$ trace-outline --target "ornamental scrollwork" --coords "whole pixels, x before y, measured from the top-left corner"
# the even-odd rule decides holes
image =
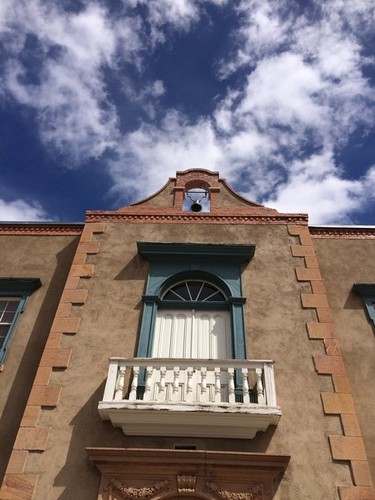
[[[163,481],[157,482],[154,486],[138,488],[131,487],[125,486],[117,479],[111,478],[105,485],[103,489],[106,492],[112,491],[116,493],[122,500],[150,500],[156,495],[160,493],[165,492],[169,490],[169,481]]]
[[[246,492],[232,492],[219,489],[219,488],[215,483],[211,482],[206,482],[206,490],[213,494],[217,499],[228,500],[263,500],[263,489],[261,484],[256,485]]]
[[[177,490],[179,494],[191,494],[195,493],[196,485],[196,476],[188,475],[178,475],[177,478]]]

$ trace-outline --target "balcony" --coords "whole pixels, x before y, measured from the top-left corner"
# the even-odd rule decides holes
[[[277,425],[282,411],[277,405],[272,361],[256,360],[206,360],[163,358],[131,358],[110,358],[108,375],[103,400],[99,402],[98,409],[102,420],[110,420],[114,427],[121,427],[126,435],[170,436],[236,438],[246,439],[253,438],[258,431],[265,431],[269,425]]]

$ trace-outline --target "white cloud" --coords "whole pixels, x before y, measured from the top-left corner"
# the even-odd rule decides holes
[[[310,157],[305,160],[298,160],[291,163],[287,181],[279,185],[272,196],[265,200],[266,204],[275,208],[282,212],[308,212],[310,223],[328,224],[333,223],[350,223],[350,214],[364,207],[364,195],[369,193],[369,177],[356,180],[347,180],[339,176],[332,153],[328,151]]]
[[[20,199],[9,202],[0,199],[0,220],[5,221],[44,221],[48,219],[46,212],[42,208],[39,204],[35,203],[30,204]]]
[[[240,67],[248,76],[242,88],[229,89],[226,97],[219,102],[213,115],[192,123],[179,114],[168,112],[161,127],[142,125],[139,130],[127,136],[119,150],[119,160],[111,166],[111,172],[120,189],[129,186],[129,168],[136,182],[130,181],[131,188],[144,186],[143,194],[148,194],[164,181],[166,174],[173,175],[175,170],[196,167],[218,169],[235,187],[254,199],[274,205],[280,210],[310,212],[312,222],[349,221],[350,215],[363,207],[363,196],[372,197],[368,187],[371,169],[366,175],[353,180],[345,178],[345,172],[341,165],[336,163],[336,155],[360,126],[374,127],[373,105],[375,93],[361,70],[368,61],[363,59],[361,41],[361,21],[369,10],[368,4],[360,3],[357,10],[353,2],[343,13],[341,3],[337,1],[328,2],[322,9],[317,5],[316,12],[291,16],[284,1],[270,2],[262,1],[242,2],[240,9],[244,24],[239,32],[237,58],[224,62],[222,74],[226,76]],[[349,28],[345,21],[351,16],[354,20]]]
[[[199,9],[196,1],[192,0],[133,0],[133,4],[142,4],[148,9],[148,20],[154,28],[159,28],[166,23],[170,23],[177,27],[177,28],[188,29],[191,22],[199,17]]]
[[[335,159],[353,132],[374,126],[374,89],[363,73],[364,65],[374,62],[363,56],[365,37],[374,34],[375,9],[372,2],[363,0],[330,0],[292,7],[286,0],[244,0],[235,6],[240,24],[235,36],[238,52],[223,60],[220,73],[223,82],[238,71],[242,71],[242,84],[228,89],[226,95],[216,100],[216,108],[211,115],[190,120],[179,111],[160,108],[168,100],[168,89],[161,80],[132,79],[131,74],[124,73],[124,64],[131,64],[142,78],[145,62],[157,44],[174,41],[171,32],[187,32],[201,17],[209,4],[222,5],[226,0],[124,0],[122,13],[114,17],[104,3],[89,1],[78,13],[67,12],[56,2],[45,3],[40,0],[21,0],[15,4],[6,1],[0,8],[0,24],[9,58],[0,92],[37,111],[43,142],[77,164],[110,150],[116,159],[102,165],[109,170],[117,193],[145,196],[161,186],[177,170],[196,167],[216,169],[237,188],[256,200],[275,204],[281,209],[310,211],[316,221],[329,221],[340,206],[342,221],[359,208],[359,197],[372,195],[366,187],[374,175],[372,169],[363,177],[347,180],[344,171]],[[142,106],[147,118],[136,131],[121,135],[117,109],[107,87],[105,75],[108,71],[117,76],[121,89],[129,100]],[[36,82],[29,83],[27,66],[20,57],[30,34],[39,42],[40,64]],[[301,207],[289,204],[292,198],[300,202]],[[140,5],[145,18],[135,14]],[[127,122],[126,109],[121,121]],[[293,198],[293,190],[299,193]]]
[[[42,140],[48,145],[56,149],[75,164],[88,157],[98,157],[109,147],[113,146],[118,132],[116,111],[110,102],[106,102],[107,96],[102,73],[102,66],[113,64],[116,47],[116,39],[107,19],[105,10],[97,5],[90,5],[83,11],[76,14],[64,12],[52,4],[43,4],[35,0],[28,2],[19,2],[13,10],[12,31],[14,38],[6,47],[13,57],[8,59],[2,91],[8,92],[18,101],[37,110]],[[38,83],[25,83],[27,79],[27,71],[18,58],[31,34],[38,43],[41,60]],[[55,55],[49,55],[53,50]]]
[[[121,193],[127,193],[134,202],[138,198],[152,193],[163,185],[168,177],[175,175],[176,170],[184,170],[188,168],[200,168],[210,166],[221,165],[223,155],[215,136],[214,130],[209,121],[202,120],[191,126],[178,112],[168,112],[160,127],[143,125],[140,129],[126,136],[118,150],[118,159],[110,163],[110,172],[114,180],[114,191]]]
[[[115,147],[119,138],[119,119],[105,80],[105,70],[119,75],[124,63],[133,63],[140,72],[142,68],[142,59],[150,49],[150,44],[164,41],[163,28],[166,23],[176,30],[187,30],[193,22],[198,20],[203,2],[192,0],[135,0],[126,3],[120,15],[113,16],[104,3],[94,1],[85,3],[85,7],[77,12],[66,11],[58,2],[43,2],[39,0],[19,0],[16,4],[4,3],[0,10],[0,24],[6,25],[5,48],[8,54],[8,61],[5,65],[5,76],[0,91],[4,95],[10,93],[19,103],[32,107],[37,111],[41,136],[44,143],[66,157],[72,165],[78,165],[89,158],[98,158],[107,150]],[[29,83],[27,69],[20,59],[30,36],[37,40],[41,67],[37,70],[38,83]],[[158,80],[146,85],[142,91],[137,90],[137,101],[145,100],[145,108],[151,118],[155,116],[155,108],[149,101],[149,97],[160,97],[164,91],[163,83]],[[144,21],[128,9],[142,3],[147,11],[147,21],[154,34],[153,41],[147,33]],[[221,0],[211,0],[220,5]]]

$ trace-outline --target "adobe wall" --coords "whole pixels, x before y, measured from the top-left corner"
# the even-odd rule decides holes
[[[16,436],[24,410],[43,350],[76,248],[78,241],[77,237],[71,236],[35,236],[27,235],[0,235],[0,277],[33,277],[41,279],[42,286],[29,297],[24,312],[20,317],[9,347],[0,376],[0,441],[1,445],[0,462],[0,485],[2,480]]]
[[[375,482],[375,427],[374,423],[375,407],[374,390],[375,370],[375,327],[368,317],[366,308],[362,298],[351,291],[354,283],[375,283],[375,260],[374,241],[369,239],[319,238],[313,240],[326,288],[330,307],[332,311],[336,334],[339,339],[354,399],[374,482]]]
[[[100,250],[94,255],[88,255],[84,265],[92,267],[92,277],[79,281],[79,289],[89,290],[84,305],[73,305],[71,316],[80,317],[80,324],[76,335],[64,335],[61,342],[62,349],[73,348],[70,363],[66,370],[52,372],[51,385],[63,387],[56,409],[41,412],[38,425],[45,428],[52,427],[45,453],[28,453],[25,472],[29,474],[40,474],[36,488],[35,498],[58,498],[62,500],[74,498],[96,498],[100,475],[88,461],[85,447],[140,447],[173,448],[175,444],[197,444],[199,449],[258,452],[291,455],[291,461],[274,499],[337,500],[337,484],[351,484],[350,471],[345,463],[333,464],[326,435],[342,433],[338,416],[324,416],[319,391],[332,391],[331,377],[317,376],[312,359],[314,354],[323,354],[322,342],[309,340],[306,331],[306,322],[316,320],[314,310],[301,308],[300,291],[310,291],[310,285],[296,281],[295,268],[303,259],[292,256],[290,246],[297,243],[297,238],[288,234],[287,225],[225,224],[191,224],[113,223],[107,222],[102,234],[96,235],[95,239],[100,245]],[[247,298],[245,317],[249,358],[275,360],[275,373],[277,397],[283,413],[278,426],[258,435],[252,440],[239,440],[127,437],[118,429],[114,429],[110,423],[101,421],[97,409],[98,401],[102,398],[108,367],[108,356],[133,357],[135,353],[148,263],[137,256],[136,241],[215,243],[240,243],[256,245],[255,257],[243,270],[243,293]]]

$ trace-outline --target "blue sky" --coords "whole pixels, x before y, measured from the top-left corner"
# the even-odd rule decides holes
[[[0,220],[83,221],[85,210],[115,209],[147,196],[161,187],[176,171],[199,167],[218,171],[238,191],[250,199],[285,212],[309,212],[311,224],[375,224],[375,58],[375,8],[373,0],[292,1],[288,0],[80,0],[2,0],[0,7]]]

